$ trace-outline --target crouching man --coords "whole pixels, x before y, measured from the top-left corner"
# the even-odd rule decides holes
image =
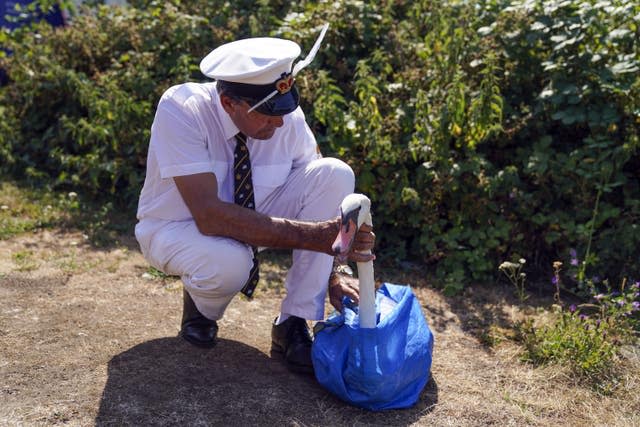
[[[168,274],[180,276],[184,284],[184,300],[181,336],[194,345],[207,348],[215,345],[219,319],[234,296],[240,292],[252,298],[259,275],[259,266],[255,256],[259,248],[293,249],[293,262],[285,280],[286,295],[272,327],[272,350],[282,353],[290,369],[312,373],[310,336],[306,320],[321,320],[324,315],[324,300],[329,289],[331,303],[338,306],[343,294],[357,300],[357,280],[333,273],[334,255],[332,244],[340,228],[339,205],[343,198],[354,191],[354,174],[348,165],[337,159],[321,157],[314,137],[299,106],[299,96],[292,73],[294,60],[300,55],[300,48],[295,42],[276,38],[251,38],[228,43],[216,48],[201,61],[200,68],[213,82],[180,84],[167,90],[160,100],[151,130],[145,183],[140,196],[135,233],[143,254],[152,266]],[[373,248],[375,238],[370,228],[364,227],[359,230],[349,256],[352,261],[369,261],[373,256],[359,253]]]

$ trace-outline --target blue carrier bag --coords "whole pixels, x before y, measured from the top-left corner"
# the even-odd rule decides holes
[[[342,313],[334,313],[326,321],[317,324],[312,350],[312,358],[316,377],[320,384],[348,403],[374,411],[410,407],[418,401],[421,392],[429,379],[432,360],[433,336],[424,317],[419,303],[410,287],[384,283],[376,293],[376,328],[359,328],[358,308],[347,300]]]

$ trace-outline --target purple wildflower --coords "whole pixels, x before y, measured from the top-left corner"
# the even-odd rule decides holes
[[[572,313],[575,312],[577,308],[575,304],[573,304],[569,307],[569,311]]]
[[[622,300],[619,300],[616,302],[619,307],[623,307],[625,304],[626,303]]]
[[[601,322],[600,318],[599,320],[598,318],[596,321],[596,327],[598,328],[600,326]]]
[[[579,264],[579,262],[577,258],[577,254],[576,250],[572,248],[571,250],[570,248],[570,254],[571,258],[570,263],[572,266],[578,266]]]
[[[639,289],[640,289],[640,281],[636,281],[632,286],[632,288]]]
[[[640,302],[636,301],[635,300],[632,304],[632,311],[635,311],[640,310]]]
[[[597,284],[598,283],[600,282],[600,277],[598,276],[593,276],[592,281],[592,282]]]
[[[557,285],[558,283],[558,278],[559,277],[556,276],[552,277],[551,282],[553,285]]]
[[[584,314],[580,314],[579,317],[579,319],[582,321],[586,321],[584,320],[588,319],[588,316]]]

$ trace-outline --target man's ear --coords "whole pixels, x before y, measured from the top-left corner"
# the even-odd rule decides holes
[[[232,115],[237,107],[237,101],[236,101],[232,98],[224,93],[222,93],[218,96],[220,96],[220,101],[223,108],[229,115]]]

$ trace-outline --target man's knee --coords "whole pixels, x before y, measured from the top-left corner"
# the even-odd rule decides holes
[[[320,182],[338,192],[342,192],[348,194],[353,192],[355,185],[355,176],[351,167],[346,163],[341,160],[334,158],[323,158],[312,162],[312,166],[317,172],[320,178]]]

